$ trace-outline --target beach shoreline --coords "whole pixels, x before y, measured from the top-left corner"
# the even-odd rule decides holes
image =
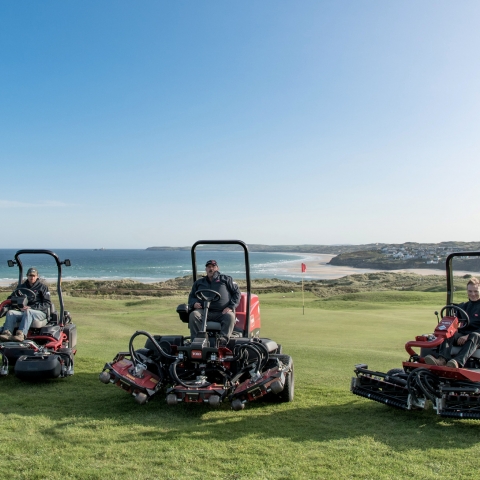
[[[288,280],[296,282],[303,280],[334,280],[348,275],[381,272],[404,273],[415,273],[421,275],[445,275],[445,269],[406,269],[392,270],[364,269],[342,266],[328,265],[328,262],[336,255],[330,254],[295,252],[276,252],[274,253],[288,255],[298,257],[294,260],[287,260],[265,265],[264,267],[258,265],[250,270],[255,270],[255,274],[251,278],[276,278]],[[109,277],[102,276],[98,277],[79,277],[63,276],[63,282],[86,280],[109,281],[117,281],[129,279],[145,284],[163,282],[170,279],[183,276],[184,275],[176,275],[168,278],[126,277],[113,276]],[[0,287],[4,287],[9,286],[17,282],[17,278],[0,279]],[[467,274],[480,275],[480,273],[474,272],[463,272],[457,271],[456,275],[463,275]],[[45,277],[48,283],[55,283],[57,279]],[[301,268],[302,263],[306,265],[306,271],[302,275]]]

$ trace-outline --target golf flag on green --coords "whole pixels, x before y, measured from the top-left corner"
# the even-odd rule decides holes
[[[303,316],[304,314],[304,290],[303,273],[307,272],[306,271],[306,264],[302,263],[301,263],[302,281],[302,294],[303,312]]]

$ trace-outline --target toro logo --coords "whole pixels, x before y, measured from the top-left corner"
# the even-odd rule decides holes
[[[191,355],[192,358],[200,358],[201,360],[202,356],[202,351],[200,350],[192,350]]]

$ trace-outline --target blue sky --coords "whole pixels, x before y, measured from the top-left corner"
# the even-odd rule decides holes
[[[4,221],[1,248],[142,248],[154,245],[184,246],[200,239],[238,238],[252,244],[318,244],[463,240],[480,240],[480,212],[475,179],[480,176],[480,2],[470,1],[262,1],[45,1],[0,2],[0,161],[2,166],[0,208]]]

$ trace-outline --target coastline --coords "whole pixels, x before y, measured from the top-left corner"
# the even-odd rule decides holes
[[[334,280],[348,275],[381,272],[404,273],[415,273],[421,275],[445,275],[445,269],[406,269],[392,270],[364,269],[342,266],[328,265],[328,262],[336,255],[332,254],[293,252],[271,252],[277,254],[277,253],[298,257],[294,260],[287,260],[273,263],[259,264],[255,264],[251,269],[254,273],[251,272],[251,278],[278,278],[297,282],[303,279],[308,281],[311,280]],[[93,277],[95,276],[82,277],[64,276],[63,282],[84,280],[117,281],[128,278],[145,284],[161,282],[184,275],[180,273],[178,275],[162,278],[106,276]],[[10,285],[17,281],[17,278],[5,278],[0,280],[0,286],[5,287]],[[457,275],[471,274],[480,276],[480,273],[474,272],[467,272],[457,271]],[[55,283],[57,277],[53,278],[45,277],[47,283]],[[302,276],[301,267],[302,262],[306,265],[306,271]],[[225,274],[231,274],[227,270]]]

